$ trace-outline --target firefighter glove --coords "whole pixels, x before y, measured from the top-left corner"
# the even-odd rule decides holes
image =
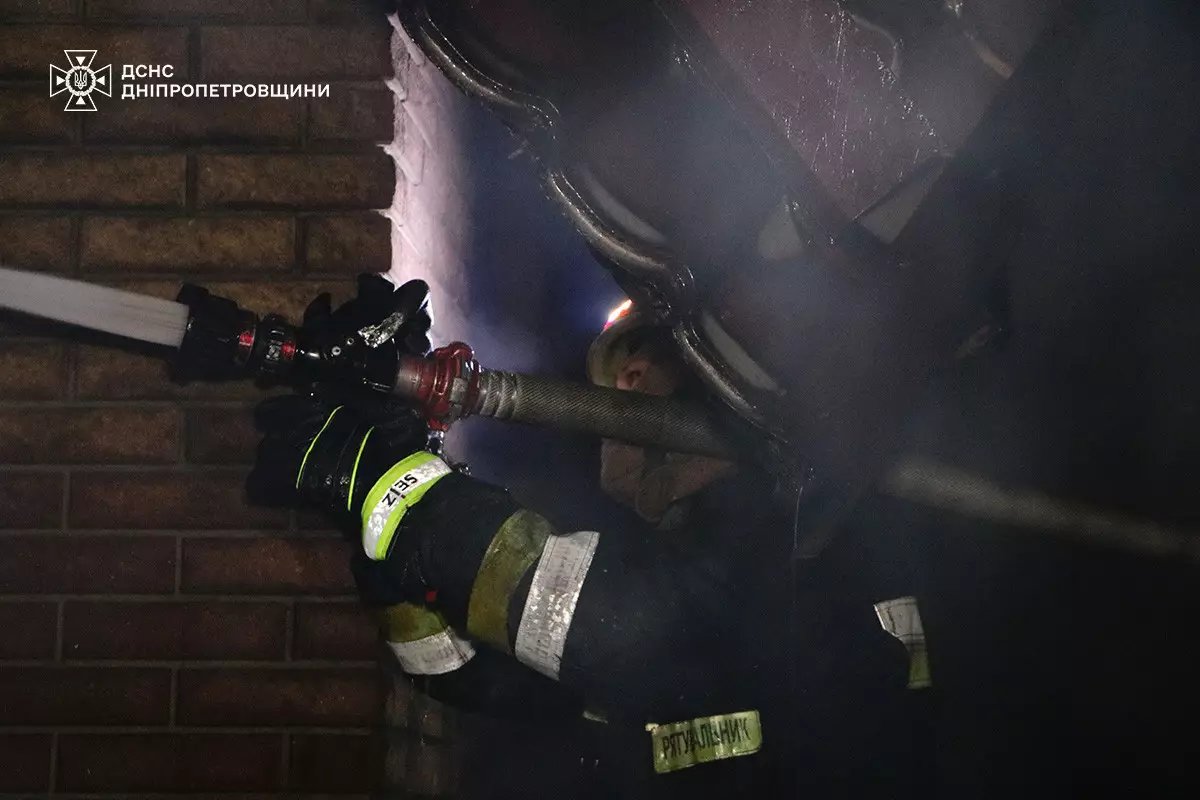
[[[361,521],[376,485],[399,464],[436,459],[423,449],[428,445],[428,428],[414,412],[397,408],[366,410],[304,396],[280,396],[263,401],[255,411],[256,426],[264,433],[253,469],[247,480],[247,493],[252,502],[268,505],[309,505],[332,513],[339,522]]]
[[[398,287],[380,274],[360,274],[357,279],[357,292],[354,298],[333,310],[330,293],[322,293],[311,302],[304,312],[302,326],[310,339],[316,342],[334,345],[356,335],[366,339],[372,347],[389,347],[408,354],[425,355],[431,350],[428,335],[432,322],[428,286],[423,280],[411,280]]]

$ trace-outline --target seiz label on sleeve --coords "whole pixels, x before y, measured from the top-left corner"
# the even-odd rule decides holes
[[[369,492],[364,503],[362,519],[362,540],[365,554],[373,560],[382,560],[387,557],[393,536],[400,521],[409,508],[416,504],[437,481],[451,472],[451,468],[435,455],[427,452],[419,452],[403,460],[383,475]]]

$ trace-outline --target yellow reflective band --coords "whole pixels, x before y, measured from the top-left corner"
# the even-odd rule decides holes
[[[336,414],[341,410],[342,406],[338,406],[331,411],[324,424],[310,443],[304,455],[296,477],[295,489],[299,489],[303,474],[309,457],[317,441],[327,428]]]
[[[408,642],[424,638],[447,629],[449,625],[440,613],[430,608],[412,603],[401,603],[386,608],[380,613],[381,628],[385,639],[390,642]]]
[[[371,426],[364,435],[356,456],[352,472],[347,499],[347,511],[352,510],[352,503],[358,468],[367,441],[369,437],[374,430],[374,426]]]
[[[408,509],[415,505],[434,484],[451,471],[448,465],[432,453],[422,451],[409,456],[388,470],[374,485],[368,493],[362,508],[363,529],[362,533],[364,550],[368,557],[374,560],[382,560],[386,558],[396,529]]]
[[[918,649],[914,648],[910,650],[910,667],[907,688],[912,689],[919,689],[928,688],[932,685],[932,681],[927,650],[923,646]]]
[[[521,579],[538,559],[552,530],[549,522],[534,512],[521,509],[508,518],[494,536],[484,556],[473,584],[468,606],[467,632],[470,636],[490,644],[506,653],[511,653],[508,631],[508,613],[510,601]]]
[[[703,763],[752,754],[762,747],[761,724],[758,711],[751,710],[666,724],[650,724],[645,727],[651,735],[654,768],[656,773],[666,773]]]

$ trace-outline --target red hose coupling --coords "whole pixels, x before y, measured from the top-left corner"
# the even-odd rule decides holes
[[[453,421],[471,413],[475,406],[478,396],[481,370],[471,347],[461,342],[454,342],[435,350],[428,358],[420,360],[417,366],[415,399],[421,408],[429,427],[434,430],[446,431]]]

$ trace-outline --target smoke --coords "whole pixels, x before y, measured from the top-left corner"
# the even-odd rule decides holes
[[[470,344],[485,367],[583,380],[587,346],[603,326],[608,310],[624,296],[543,192],[533,162],[527,158],[510,158],[520,145],[492,115],[461,96],[396,27],[392,48],[398,79],[388,82],[395,95],[395,139],[384,148],[396,163],[397,191],[391,208],[383,213],[392,221],[393,262],[389,277],[396,283],[419,277],[430,283],[434,321],[431,337],[435,347],[458,339]],[[455,426],[446,439],[449,457],[469,464],[474,475],[510,487],[523,502],[569,525],[599,524],[595,518],[611,505],[598,490],[599,443],[591,438],[472,418]]]
[[[517,148],[513,136],[485,111],[470,106],[464,128],[471,133],[464,155],[472,180],[467,262],[455,301],[466,311],[464,336],[484,366],[584,381],[587,346],[602,328],[609,309],[624,296],[606,271],[596,262],[574,230],[544,194],[532,160],[506,157]],[[469,462],[475,475],[510,487],[518,498],[568,527],[603,526],[613,506],[599,490],[599,442],[589,437],[482,420],[469,420],[451,437],[450,447]]]

